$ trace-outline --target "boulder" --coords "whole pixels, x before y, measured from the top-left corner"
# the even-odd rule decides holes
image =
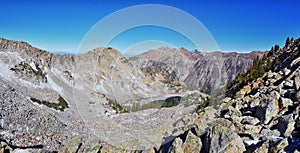
[[[101,147],[102,149],[102,144],[99,143],[99,141],[93,141],[89,142],[87,145],[80,147],[82,148],[84,152],[89,153],[94,153],[99,151],[100,149]],[[81,151],[81,150],[82,149],[78,150]]]
[[[285,138],[284,139],[274,144],[275,145],[270,148],[270,152],[275,152],[273,153],[278,152],[286,152],[284,149],[289,145],[288,140],[289,139]]]
[[[240,96],[241,95],[249,94],[251,92],[251,88],[248,84],[247,86],[243,86],[245,87],[243,88],[239,91]]]
[[[224,118],[232,120],[234,123],[240,123],[242,119],[242,117],[241,119],[242,114],[239,110],[231,106],[228,107],[228,111],[225,115],[224,113]]]
[[[289,137],[293,132],[295,129],[295,123],[296,122],[292,121],[288,123],[285,131],[284,134],[285,137]]]
[[[256,149],[255,148],[254,153],[265,153],[269,152],[269,141],[265,141],[263,144]]]
[[[200,138],[195,135],[190,131],[189,131],[186,137],[186,139],[182,146],[182,148],[185,153],[200,153],[202,147],[202,143]]]
[[[261,131],[262,127],[258,125],[259,126],[256,126],[247,124],[245,125],[237,125],[237,127],[235,127],[239,130],[237,130],[239,134],[244,134],[249,135],[247,134],[251,135],[255,135],[259,133]]]
[[[277,115],[278,113],[278,109],[276,105],[276,99],[274,98],[270,98],[266,99],[263,99],[257,109],[255,114],[255,118],[256,116],[262,123],[267,124],[271,121],[271,119]]]
[[[233,131],[236,131],[236,128],[234,123],[227,119],[221,118],[219,118],[215,120],[213,125],[211,127],[215,126],[216,125],[221,125],[230,129]]]
[[[150,148],[152,149],[143,150],[139,153],[156,153],[157,151],[158,150],[154,147]]]
[[[170,148],[169,147],[168,153],[185,153],[183,151],[182,144],[182,142],[183,144],[182,139],[178,138],[176,138],[173,142]]]
[[[259,106],[260,102],[260,97],[256,96],[254,97],[258,99],[253,100],[250,104],[250,107],[255,108],[253,107]],[[257,95],[260,95],[259,91],[258,93],[257,91]],[[256,94],[255,93],[255,95],[256,95]]]
[[[280,132],[277,130],[276,129],[272,130],[266,128],[262,130],[261,131],[260,133],[264,136],[268,138],[279,137],[280,137]]]
[[[195,118],[194,119],[195,129],[198,136],[204,135],[202,134],[205,133],[207,128],[208,128],[210,123],[215,121],[217,116],[217,112],[214,108],[210,107],[206,107],[203,112],[202,112]]]
[[[257,118],[250,116],[244,116],[242,119],[241,123],[244,124],[256,125],[257,124],[260,122]]]
[[[208,143],[203,145],[204,146],[208,146],[210,147],[206,147],[206,151],[209,152],[238,152],[243,152],[246,150],[243,142],[239,135],[229,128],[221,124],[219,124],[210,129],[210,130],[207,137]]]
[[[171,145],[167,150],[168,153],[200,153],[202,147],[202,143],[200,138],[195,135],[190,131],[188,131],[186,136],[185,139],[186,140],[183,140],[184,138],[181,139],[180,137],[175,138]],[[165,152],[164,150],[163,152]]]
[[[233,99],[229,97],[227,97],[223,99],[222,102],[227,103],[231,101]]]
[[[66,152],[74,152],[78,151],[78,148],[79,150],[82,144],[81,141],[82,143],[82,138],[79,136],[75,136],[71,138],[66,146]]]

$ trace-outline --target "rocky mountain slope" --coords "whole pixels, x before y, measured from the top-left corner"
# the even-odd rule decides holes
[[[30,148],[45,151],[57,151],[70,143],[78,143],[75,148],[80,144],[84,146],[96,145],[96,150],[109,147],[132,150],[141,150],[160,145],[165,137],[185,130],[183,125],[173,126],[180,120],[205,100],[208,95],[195,91],[186,90],[181,87],[171,87],[159,81],[146,76],[142,71],[117,51],[111,48],[98,48],[81,55],[62,55],[50,53],[31,46],[29,43],[0,39],[0,139],[8,145],[0,145],[15,148]]]
[[[252,68],[242,75],[242,79],[237,78],[228,90],[229,96],[220,101],[219,105],[215,107],[207,107],[198,113],[195,113],[191,128],[177,137],[167,144],[163,144],[159,150],[162,152],[252,152],[299,152],[300,150],[300,62],[300,39],[294,40],[288,39],[286,46],[280,49],[278,45],[270,51],[267,56],[257,61],[259,65],[254,64]]]
[[[190,88],[195,89],[199,89],[203,91],[211,91],[222,88],[232,81],[239,74],[248,70],[252,66],[252,62],[257,56],[262,57],[265,52],[237,53],[233,52],[229,53],[215,52],[202,52],[194,51],[190,52],[183,48],[179,49],[172,49],[165,47],[163,47],[158,49],[149,51],[139,55],[130,58],[131,61],[140,67],[151,76],[159,79],[166,82],[171,82],[179,84],[184,84]]]

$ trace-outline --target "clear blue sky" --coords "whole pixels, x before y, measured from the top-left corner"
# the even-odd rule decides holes
[[[172,0],[168,1],[158,0],[91,0],[87,1],[82,0],[68,0],[64,1],[60,0],[37,0],[22,1],[18,0],[10,0],[8,1],[1,1],[0,8],[2,13],[0,21],[0,37],[16,40],[24,40],[37,47],[51,51],[73,51],[77,49],[82,39],[91,27],[106,16],[116,11],[126,7],[142,4],[161,4],[175,7],[187,12],[195,17],[206,26],[215,39],[221,50],[228,51],[239,51],[268,50],[273,44],[278,44],[282,45],[288,36],[296,38],[300,37],[300,17],[299,13],[300,5],[300,0],[252,0],[248,1],[240,0]]]

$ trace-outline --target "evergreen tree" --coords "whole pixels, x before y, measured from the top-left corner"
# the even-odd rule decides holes
[[[280,48],[279,45],[275,45],[274,50],[275,51],[277,51],[275,52],[279,51]]]
[[[278,58],[277,57],[275,64],[277,66],[279,66],[281,63],[280,59]]]
[[[269,52],[268,52],[267,56],[270,57],[273,55],[274,51],[274,47],[273,46]]]
[[[286,39],[286,44],[285,45],[286,47],[291,44],[291,41],[289,37]]]

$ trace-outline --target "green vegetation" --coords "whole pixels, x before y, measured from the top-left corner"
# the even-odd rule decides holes
[[[148,109],[158,109],[172,107],[179,105],[182,99],[180,96],[173,96],[175,97],[170,97],[164,100],[159,100],[145,103],[137,102],[136,102],[129,106],[123,106],[124,110],[132,112],[135,112]]]
[[[285,45],[286,47],[291,44],[292,39],[291,41],[289,37],[286,39],[286,44]]]
[[[40,69],[38,64],[35,64],[36,70],[33,69],[28,63],[22,62],[20,64],[16,65],[14,66],[16,67],[9,69],[15,72],[20,72],[31,73],[38,77],[40,77],[47,82],[47,80],[46,76],[41,69]]]
[[[265,72],[271,71],[275,71],[279,68],[283,66],[284,64],[286,65],[288,61],[291,61],[299,57],[299,51],[287,52],[284,51],[289,50],[294,50],[298,48],[298,46],[290,46],[296,43],[295,42],[299,43],[300,39],[295,40],[292,38],[287,37],[289,38],[286,39],[285,47],[281,49],[279,45],[275,45],[275,46],[271,48],[271,49],[266,56],[265,54],[262,58],[257,58],[253,61],[253,65],[246,73],[242,73],[237,76],[233,82],[227,85],[226,90],[227,96],[232,97],[234,93],[241,89],[244,86],[250,83],[258,78],[263,76]],[[293,47],[291,48],[286,48],[288,47]],[[285,59],[284,61],[282,60]]]
[[[157,108],[155,109],[160,109],[163,102],[164,101],[154,101],[152,102],[141,104],[141,102],[136,102],[131,105],[133,106],[126,106],[127,110],[130,110],[130,112],[135,112],[148,109],[152,109]]]
[[[244,86],[256,79],[263,76],[265,72],[268,72],[269,70],[273,70],[278,66],[282,63],[281,62],[279,58],[274,55],[278,55],[281,50],[279,46],[280,45],[276,45],[267,53],[269,54],[265,55],[261,58],[260,59],[257,55],[256,59],[253,60],[253,64],[251,68],[245,73],[238,74],[234,81],[226,86],[227,96],[228,96],[232,97],[235,92],[239,90]],[[275,59],[274,61],[273,63],[273,59]]]
[[[37,71],[36,71],[32,69],[34,74],[37,76],[43,77],[41,78],[46,80],[47,79],[45,74],[43,73],[38,64],[35,64],[35,68],[36,66]]]
[[[114,99],[115,100],[109,99],[107,98],[109,106],[117,112],[115,113],[125,113],[130,112],[126,109]]]
[[[52,108],[56,110],[63,111],[67,108],[69,108],[68,105],[68,104],[60,95],[59,98],[56,100],[59,102],[53,103],[48,101],[40,100],[39,100],[35,98],[30,98],[30,100],[39,104],[45,105],[46,106],[50,108]]]
[[[162,108],[167,107],[171,107],[176,106],[180,103],[181,97],[177,96],[173,97],[171,97],[166,99],[162,104],[161,106]]]
[[[114,111],[115,109],[116,113],[122,113],[135,112],[150,109],[157,109],[173,107],[179,105],[180,103],[184,103],[184,106],[187,107],[191,105],[198,104],[200,104],[200,107],[208,106],[207,105],[209,101],[209,100],[204,98],[200,96],[200,98],[203,100],[199,101],[199,97],[195,95],[191,95],[187,97],[174,96],[172,97],[167,98],[164,100],[158,100],[144,103],[137,101],[131,104],[127,105],[122,105],[119,103],[114,99],[107,98],[104,94],[103,96],[108,102],[108,104]]]

